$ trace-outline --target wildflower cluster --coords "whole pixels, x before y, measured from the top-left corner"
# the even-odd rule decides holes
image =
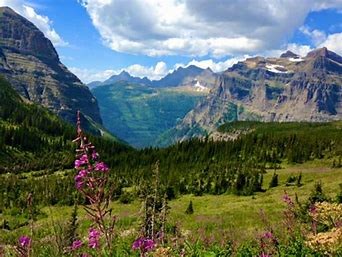
[[[261,252],[260,257],[262,256],[263,257],[272,256],[277,253],[278,249],[277,250],[278,244],[279,244],[277,239],[273,233],[269,231],[267,231],[260,236],[260,244]]]
[[[151,239],[150,239],[143,237],[141,237],[134,241],[132,248],[134,250],[140,250],[140,255],[141,257],[146,256],[146,253],[154,249],[155,245],[155,242]]]

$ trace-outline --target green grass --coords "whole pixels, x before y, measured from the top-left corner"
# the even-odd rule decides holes
[[[285,206],[282,200],[285,190],[293,199],[296,193],[301,202],[305,202],[309,196],[316,182],[321,181],[323,184],[323,189],[326,194],[332,198],[336,197],[339,187],[339,183],[342,183],[342,168],[336,169],[331,169],[324,162],[314,161],[299,165],[285,165],[285,168],[278,170],[279,178],[279,186],[274,188],[269,189],[268,186],[272,175],[274,171],[270,170],[264,175],[264,188],[267,192],[261,192],[251,196],[221,195],[216,196],[212,195],[197,196],[189,195],[182,196],[169,202],[170,207],[168,222],[170,226],[177,225],[183,233],[187,233],[196,236],[202,231],[219,239],[222,234],[229,235],[239,241],[244,240],[256,234],[254,232],[263,230],[265,226],[262,221],[259,211],[263,210],[266,215],[268,220],[277,228],[279,228],[282,215]],[[139,225],[139,216],[141,204],[137,199],[129,204],[122,204],[118,202],[112,202],[113,212],[117,214],[118,219],[117,228],[121,233],[135,229],[135,233],[138,233]],[[72,207],[60,206],[44,207],[41,212],[46,213],[37,221],[35,226],[41,230],[39,233],[43,236],[47,234],[53,223],[66,222],[71,215]],[[286,180],[291,175],[297,175],[302,172],[302,187],[286,186]],[[80,230],[84,232],[89,228],[90,224],[87,220],[85,213],[80,206],[79,215]],[[28,226],[2,234],[5,238],[10,239],[22,233],[28,232]],[[194,214],[190,215],[184,214],[190,200],[193,202]],[[4,219],[18,219],[15,217],[9,217],[8,215],[0,214],[0,221]]]

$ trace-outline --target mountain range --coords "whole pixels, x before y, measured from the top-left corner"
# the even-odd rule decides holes
[[[158,119],[168,120],[168,126],[163,127],[162,131],[158,130],[158,136],[152,133],[155,140],[151,141],[146,145],[156,145],[163,146],[193,137],[209,135],[224,123],[239,120],[252,120],[268,122],[300,121],[323,122],[342,119],[342,57],[326,48],[319,48],[302,57],[290,51],[283,53],[280,57],[267,58],[258,56],[239,62],[220,74],[216,74],[209,69],[205,70],[194,66],[178,69],[158,81],[150,81],[133,77],[127,73],[122,74],[112,77],[104,83],[107,87],[97,87],[93,92],[99,100],[100,108],[105,97],[106,109],[115,109],[120,99],[113,98],[112,106],[110,98],[103,96],[123,90],[119,85],[112,81],[125,81],[131,84],[131,91],[138,85],[157,90],[162,88],[170,90],[180,90],[186,87],[188,92],[202,91],[202,97],[198,98],[179,112],[171,120],[169,115],[161,116],[149,120],[147,116],[142,118],[145,123],[149,123],[150,132],[154,130],[156,123],[152,121]],[[133,113],[137,111],[132,107],[138,96],[144,96],[138,93],[133,97],[125,93],[126,110],[131,108],[131,114],[126,116],[127,112],[118,111],[115,119],[104,116],[105,124],[109,126],[120,123],[124,120],[140,120]],[[171,110],[179,107],[178,101],[168,102]],[[160,94],[153,94],[156,99],[166,98]],[[111,131],[122,136],[119,129],[110,129]],[[154,111],[158,111],[158,109],[165,100],[158,105],[153,106]],[[134,130],[139,131],[140,126],[136,126]],[[138,109],[145,111],[143,105]],[[143,104],[148,105],[146,100]],[[188,109],[194,104],[193,108]]]
[[[180,67],[174,71],[168,74],[164,77],[158,80],[151,80],[146,77],[143,78],[131,76],[127,71],[123,71],[117,75],[114,75],[102,82],[100,81],[94,81],[86,85],[91,89],[93,89],[99,86],[113,84],[120,81],[125,81],[131,83],[139,84],[148,86],[159,87],[167,87],[190,86],[195,86],[198,80],[204,86],[210,88],[215,84],[215,80],[218,76],[210,68],[204,69],[198,67],[193,65],[186,67]]]
[[[323,122],[342,119],[342,57],[326,48],[317,49],[302,57],[290,51],[285,52],[278,57],[268,58],[258,56],[241,61],[219,74],[208,68],[204,69],[192,65],[179,68],[159,80],[135,77],[124,71],[102,82],[98,81],[85,85],[61,63],[58,54],[52,44],[36,26],[9,8],[0,7],[0,73],[22,97],[26,102],[38,104],[52,111],[68,122],[74,123],[76,111],[80,109],[84,116],[84,124],[89,131],[99,135],[106,133],[102,123],[114,134],[136,147],[163,146],[194,137],[205,136],[214,132],[221,125],[227,122],[248,120],[270,122],[298,121]]]
[[[186,115],[182,121],[169,133],[169,138],[172,138],[173,142],[195,136],[203,135],[212,132],[223,123],[238,120],[255,120],[269,122],[299,121],[324,122],[342,119],[342,57],[326,48],[321,48],[308,53],[306,57],[302,58],[291,52],[284,53],[280,58],[271,58],[257,57],[247,59],[234,65],[223,73],[211,94]]]

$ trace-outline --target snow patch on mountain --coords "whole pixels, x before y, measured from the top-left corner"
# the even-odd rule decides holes
[[[209,91],[209,88],[208,88],[204,86],[197,80],[195,85],[194,86],[196,89],[196,91],[201,92],[205,92]]]
[[[288,72],[285,67],[281,65],[271,64],[266,64],[266,66],[265,66],[268,71],[275,73],[288,73]]]

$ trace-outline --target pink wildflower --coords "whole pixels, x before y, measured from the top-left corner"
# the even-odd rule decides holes
[[[96,163],[95,167],[95,171],[99,171],[106,172],[109,170],[107,166],[107,165],[102,162],[98,162],[100,163]]]
[[[88,235],[89,243],[90,244],[88,244],[90,248],[95,249],[93,248],[98,248],[99,246],[100,232],[97,230],[93,228],[92,227],[89,231],[89,237]]]
[[[31,243],[31,239],[27,236],[22,236],[19,238],[19,242],[20,246],[25,248],[29,247]]]
[[[72,244],[72,250],[76,250],[82,247],[83,246],[83,242],[80,240],[75,240]]]

